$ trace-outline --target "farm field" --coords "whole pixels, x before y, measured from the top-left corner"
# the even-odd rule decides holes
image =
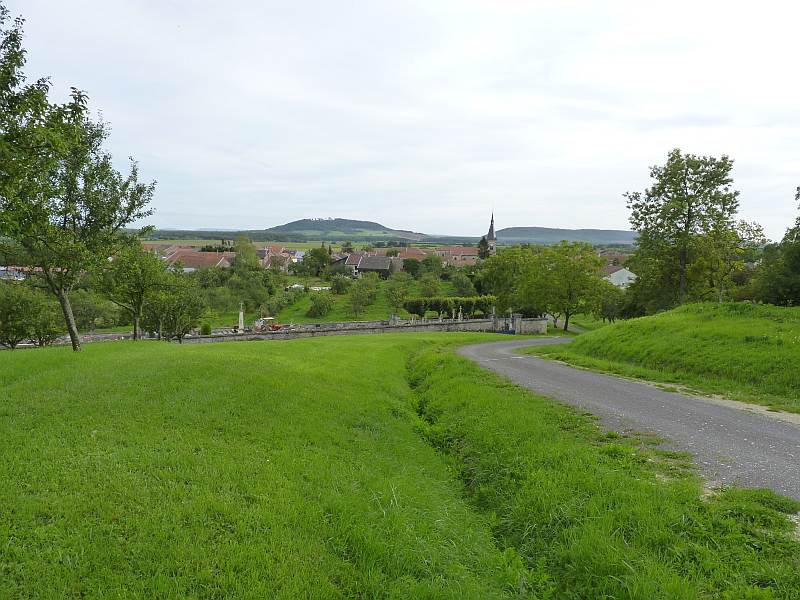
[[[786,514],[800,510],[799,504],[763,491],[727,490],[709,497],[680,455],[659,451],[642,440],[602,434],[589,417],[508,384],[451,352],[455,345],[495,338],[484,334],[399,334],[199,345],[148,342],[87,345],[79,355],[62,348],[1,353],[0,362],[0,597],[296,597],[501,598],[506,597],[797,598],[800,587],[800,548]]]
[[[761,404],[777,409],[800,413],[800,308],[786,308],[740,303],[722,304],[693,304],[654,316],[618,322],[581,335],[569,345],[526,350],[531,353],[598,370],[659,382],[683,385],[702,393],[720,394],[732,399]]]

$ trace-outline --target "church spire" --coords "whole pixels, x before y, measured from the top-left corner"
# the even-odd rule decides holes
[[[487,241],[496,240],[496,238],[494,228],[494,216],[492,211],[490,226],[487,237]]]

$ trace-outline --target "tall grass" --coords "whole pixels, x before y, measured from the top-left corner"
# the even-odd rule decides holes
[[[730,489],[713,498],[703,499],[701,480],[683,470],[675,455],[635,446],[635,440],[600,435],[594,423],[566,407],[532,395],[479,370],[465,359],[431,349],[422,352],[410,361],[410,380],[416,391],[417,410],[425,422],[424,435],[451,460],[476,510],[490,517],[498,544],[518,556],[525,569],[520,588],[537,597],[594,598],[800,598],[800,544],[787,535],[792,527],[784,513],[800,510],[800,504],[765,491]]]
[[[798,597],[800,544],[791,539],[785,513],[800,509],[798,504],[764,492],[729,491],[714,500],[701,500],[701,482],[685,471],[680,460],[636,446],[635,440],[604,438],[590,421],[572,410],[509,385],[451,353],[452,345],[493,338],[482,334],[389,334],[268,342],[192,345],[123,342],[87,345],[80,356],[62,348],[0,353],[0,597],[241,598],[395,597],[400,598],[603,597]]]
[[[687,384],[703,391],[719,393],[741,400],[755,402],[800,413],[800,307],[786,308],[739,303],[688,305],[665,313],[618,323],[581,335],[568,346],[533,350],[534,352],[588,367],[654,380]]]

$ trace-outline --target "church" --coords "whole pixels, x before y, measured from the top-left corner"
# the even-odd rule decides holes
[[[496,255],[496,249],[497,239],[495,234],[494,223],[494,216],[492,211],[490,225],[486,239],[488,246],[489,256],[493,256]]]

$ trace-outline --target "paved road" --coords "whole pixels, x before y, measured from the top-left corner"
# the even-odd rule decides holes
[[[647,432],[666,438],[670,448],[691,452],[708,481],[752,487],[767,487],[781,494],[800,500],[800,426],[765,415],[721,404],[710,400],[663,391],[651,385],[573,368],[557,362],[514,353],[520,347],[566,342],[569,338],[541,338],[534,340],[517,340],[467,346],[460,349],[461,354],[537,393],[581,408],[597,415],[605,428],[623,432],[628,431]]]

